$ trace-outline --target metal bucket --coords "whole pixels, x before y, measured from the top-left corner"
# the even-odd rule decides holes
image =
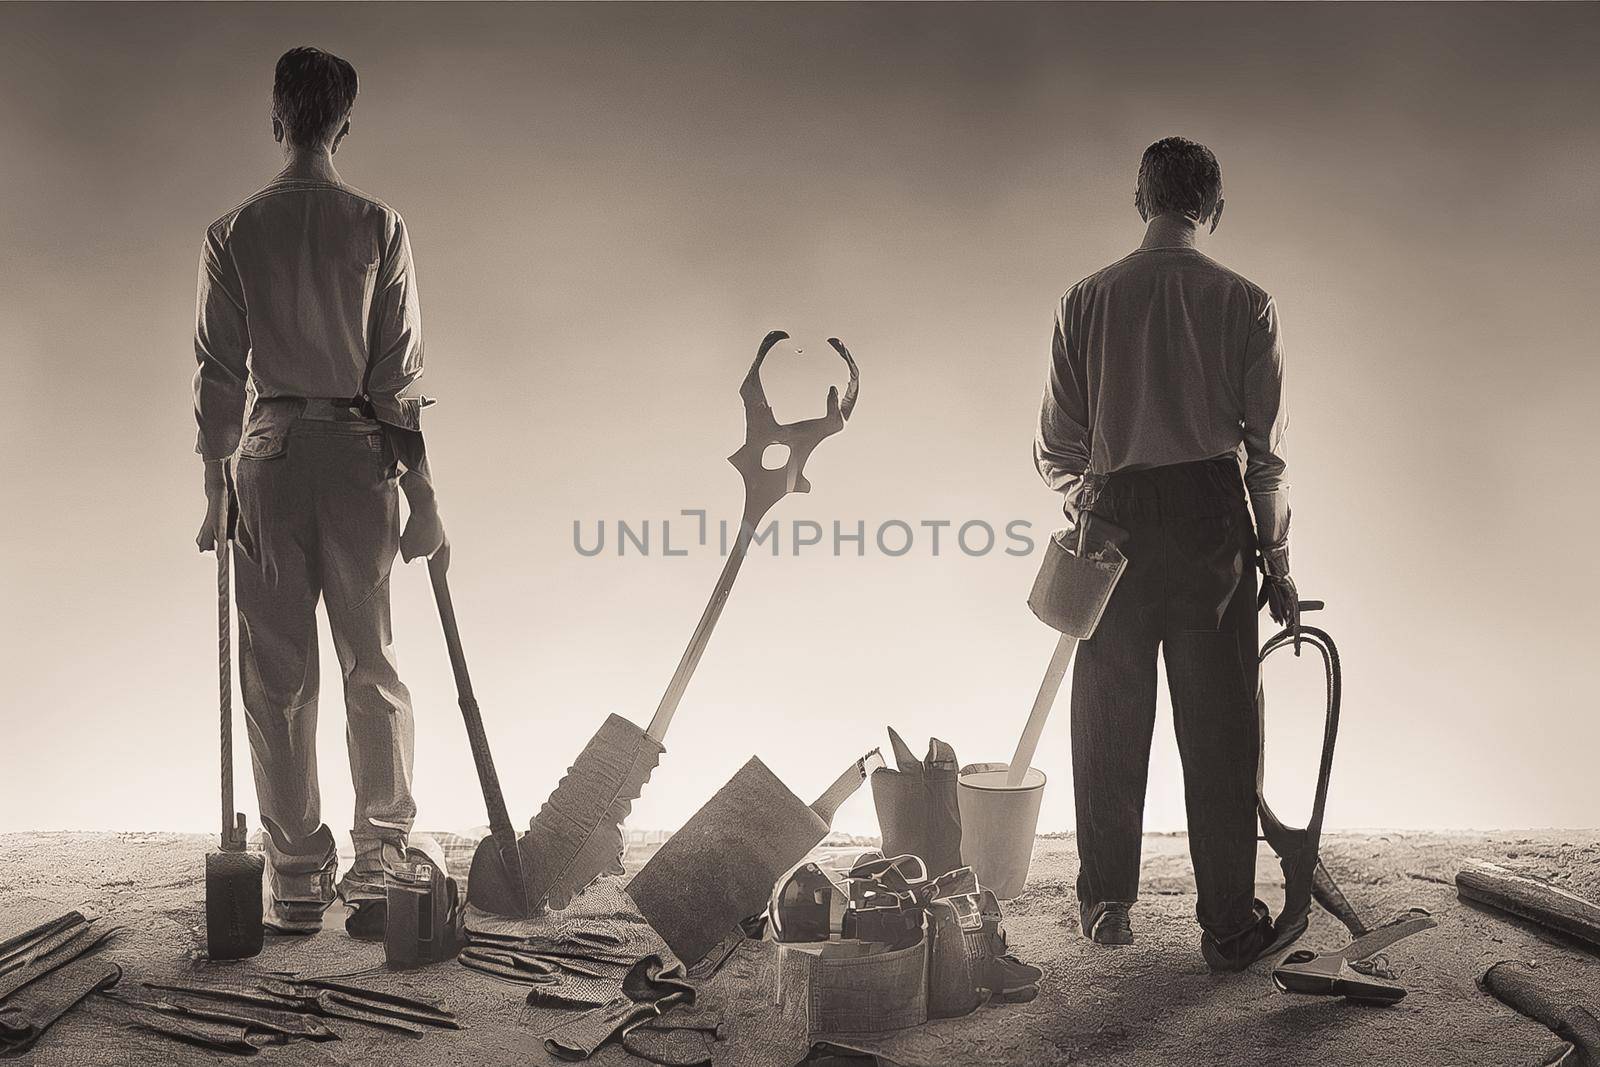
[[[981,885],[1003,900],[1013,899],[1023,892],[1028,874],[1046,778],[1042,771],[1030,766],[1020,785],[1014,788],[1006,786],[1008,763],[974,763],[962,768],[958,781],[958,797],[962,828],[962,861],[973,869]]]

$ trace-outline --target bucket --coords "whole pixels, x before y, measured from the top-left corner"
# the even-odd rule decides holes
[[[958,781],[958,798],[962,829],[962,863],[973,868],[981,885],[1004,901],[1020,895],[1026,884],[1046,776],[1039,770],[1030,766],[1018,788],[1006,787],[1008,763],[975,763],[962,768]]]

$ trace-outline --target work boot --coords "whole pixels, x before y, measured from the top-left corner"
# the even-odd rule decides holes
[[[384,937],[387,914],[387,895],[384,870],[402,854],[396,846],[385,844],[378,849],[357,857],[355,863],[338,881],[338,896],[350,910],[345,923],[347,933],[359,940],[379,941]]]
[[[334,864],[330,864],[320,870],[303,874],[282,874],[269,865],[263,888],[263,926],[272,933],[306,935],[321,931],[323,914],[335,898],[334,879]]]
[[[1134,942],[1129,913],[1131,904],[1123,902],[1109,901],[1086,907],[1080,905],[1080,922],[1083,935],[1100,945],[1115,946],[1128,945]]]
[[[993,957],[989,962],[985,978],[980,984],[989,990],[995,999],[1010,1002],[1020,1002],[1033,999],[1037,994],[1037,986],[1043,973],[1041,968],[1020,961],[1014,954]]]
[[[1256,900],[1253,905],[1253,918],[1251,924],[1241,931],[1224,939],[1218,939],[1208,931],[1203,933],[1201,945],[1202,954],[1213,973],[1231,973],[1243,971],[1264,956],[1273,953],[1280,947],[1276,944],[1275,931],[1269,910],[1263,902]]]

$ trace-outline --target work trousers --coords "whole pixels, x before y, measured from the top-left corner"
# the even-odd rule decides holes
[[[1229,454],[1212,460],[1113,474],[1092,511],[1127,529],[1127,567],[1094,634],[1078,649],[1071,698],[1071,730],[1080,871],[1077,884],[1080,907],[1136,900],[1149,760],[1157,702],[1157,651],[1164,657],[1184,781],[1190,846],[1198,892],[1197,921],[1218,940],[1238,934],[1255,921],[1252,913],[1256,843],[1256,775],[1260,737],[1255,701],[1258,674],[1256,580],[1253,564],[1254,536],[1237,461]]]
[[[240,513],[235,552],[242,693],[261,815],[280,828],[288,847],[280,849],[269,837],[267,851],[275,876],[286,885],[321,872],[328,857],[300,849],[322,823],[316,754],[319,671],[315,606],[323,599],[343,680],[348,753],[355,791],[354,839],[357,870],[379,868],[384,843],[403,848],[416,811],[411,791],[414,733],[410,696],[398,675],[392,647],[389,580],[400,534],[397,469],[379,424],[349,412],[308,417],[304,400],[258,401],[240,450],[236,478]]]

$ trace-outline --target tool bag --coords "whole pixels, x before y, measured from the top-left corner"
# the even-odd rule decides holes
[[[951,745],[931,737],[926,758],[919,761],[893,727],[888,730],[898,769],[880,768],[871,777],[872,795],[882,834],[883,852],[889,856],[912,854],[921,858],[934,877],[961,866],[961,826],[957,793],[958,761]]]
[[[414,847],[406,850],[404,858],[386,869],[384,874],[385,908],[384,944],[386,961],[391,967],[408,968],[453,958],[460,950],[463,939],[463,912],[460,906],[461,896],[456,880],[447,874],[442,851]]]
[[[918,1025],[929,1019],[967,1015],[983,1001],[981,989],[992,954],[992,940],[983,922],[981,889],[971,868],[961,868],[930,880],[917,856],[865,860],[836,883],[815,864],[802,865],[774,890],[774,907],[790,917],[783,925],[784,952],[805,952],[808,978],[808,1021],[812,1033],[882,1032]],[[803,922],[806,907],[815,908],[815,918],[840,897],[846,901],[841,934],[801,946],[793,943],[801,931],[821,924]],[[830,884],[826,890],[817,885],[818,874]],[[793,907],[801,897],[806,903],[797,911]]]

